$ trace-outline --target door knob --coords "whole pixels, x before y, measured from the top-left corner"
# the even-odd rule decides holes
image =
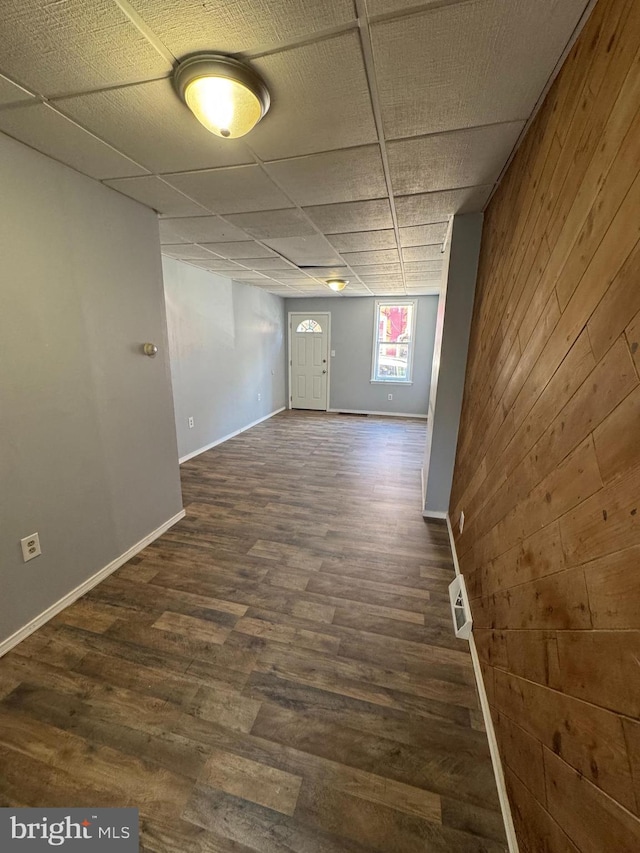
[[[322,373],[325,374],[327,373],[327,370],[325,369],[323,369]]]

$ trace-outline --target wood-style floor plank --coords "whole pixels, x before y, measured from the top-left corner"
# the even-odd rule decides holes
[[[482,730],[468,646],[452,636],[447,591],[454,570],[445,526],[420,516],[420,467],[426,430],[422,421],[286,412],[183,465],[182,474],[186,518],[0,661],[0,805],[127,805],[141,808],[142,850],[151,853],[418,853],[503,853],[506,847],[486,738]]]

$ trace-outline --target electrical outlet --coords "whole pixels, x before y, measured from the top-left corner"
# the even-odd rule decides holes
[[[258,393],[257,398],[258,402],[260,402],[262,398],[262,397],[261,393]]]
[[[335,350],[331,350],[331,357],[335,357],[336,353],[336,351]]]
[[[37,532],[20,540],[24,562],[27,562],[38,556],[42,553],[39,540],[39,535]]]
[[[394,394],[390,393],[388,395],[388,401],[392,401],[393,399],[393,395]]]
[[[461,511],[459,521],[459,533],[462,534],[464,526],[465,518],[464,513],[465,512]]]
[[[188,418],[188,425],[190,429],[194,428],[194,416],[193,418],[192,416]]]

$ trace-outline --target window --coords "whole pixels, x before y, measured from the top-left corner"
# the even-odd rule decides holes
[[[412,383],[412,370],[416,307],[413,301],[394,302],[375,301],[375,319],[372,382]]]
[[[296,329],[296,333],[304,333],[306,332],[322,334],[322,329],[321,325],[312,319],[308,319],[303,321],[298,325]]]

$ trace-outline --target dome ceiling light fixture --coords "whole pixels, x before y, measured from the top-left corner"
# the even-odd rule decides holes
[[[340,292],[345,289],[349,282],[348,280],[340,279],[330,279],[326,281],[326,282],[331,289],[336,292]]]
[[[207,130],[222,138],[238,138],[247,134],[263,117],[270,107],[270,96],[266,85],[258,73],[246,64],[231,57],[212,53],[203,53],[186,58],[176,66],[173,76],[174,85],[179,96]]]

